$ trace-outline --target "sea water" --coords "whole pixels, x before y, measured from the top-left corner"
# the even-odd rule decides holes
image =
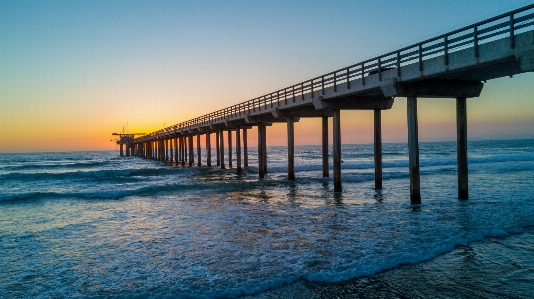
[[[484,242],[491,238],[512,238],[534,258],[534,250],[525,239],[534,234],[534,140],[474,141],[469,143],[469,201],[459,201],[457,195],[456,144],[452,142],[420,143],[421,187],[422,205],[411,205],[409,198],[408,152],[406,144],[383,144],[383,190],[374,190],[373,145],[342,145],[343,193],[333,193],[333,178],[322,178],[321,146],[297,146],[295,150],[296,181],[287,181],[287,147],[268,147],[268,173],[265,179],[258,179],[255,148],[249,148],[250,166],[239,176],[235,170],[215,167],[184,167],[138,157],[120,157],[116,151],[88,152],[0,154],[0,298],[193,298],[234,297],[257,294],[299,281],[334,283],[368,275],[407,264],[417,265],[468,245]],[[534,269],[525,269],[528,274],[521,279],[534,282]]]

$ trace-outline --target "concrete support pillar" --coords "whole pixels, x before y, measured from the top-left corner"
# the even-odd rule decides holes
[[[232,132],[230,129],[227,134],[228,134],[228,162],[229,168],[232,168],[232,136]]]
[[[417,97],[407,97],[407,109],[408,131],[408,139],[409,161],[410,183],[410,200],[412,204],[421,204],[420,187],[420,180],[419,157],[418,134],[417,107]]]
[[[169,143],[169,139],[165,139],[164,142],[164,161],[168,161],[169,159],[169,147],[170,149]]]
[[[177,165],[178,163],[179,160],[180,162],[180,154],[178,148],[178,137],[174,137],[174,163],[175,161]]]
[[[458,197],[463,200],[468,199],[468,169],[467,146],[467,120],[466,97],[461,97],[456,99],[457,127],[457,152],[458,174]]]
[[[170,138],[172,139],[169,139],[169,148],[170,152],[169,156],[169,160],[171,164],[174,162],[174,138]]]
[[[225,169],[224,158],[224,137],[223,130],[220,130],[219,133],[219,142],[220,160],[220,165],[221,169]]]
[[[193,136],[191,135],[188,136],[189,154],[189,165],[190,167],[193,166],[194,162],[193,138]]]
[[[170,150],[171,146],[170,139],[166,139],[165,142],[165,161],[169,161],[170,159]]]
[[[197,166],[201,167],[200,166],[202,165],[201,158],[201,134],[197,134]]]
[[[374,153],[375,175],[375,189],[382,189],[382,146],[381,123],[381,110],[375,108],[374,113]]]
[[[210,167],[211,167],[211,134],[212,133],[208,132],[206,134],[206,144],[207,166]]]
[[[340,110],[334,110],[333,123],[333,162],[334,184],[334,192],[342,192],[341,164],[341,139],[340,116]]]
[[[168,154],[167,153],[168,148],[167,143],[169,142],[167,142],[168,140],[167,139],[163,139],[162,142],[162,161],[166,161],[167,159]]]
[[[247,129],[243,129],[243,148],[244,162],[244,166],[245,168],[248,167],[248,153],[247,136]]]
[[[322,117],[322,161],[323,177],[329,177],[328,153],[328,117]]]
[[[220,166],[220,135],[219,131],[216,131],[216,166]]]
[[[121,143],[119,144],[120,150],[120,155],[121,157],[124,156],[123,149],[123,144]]]
[[[262,134],[263,136],[263,129],[262,131],[263,124],[259,123],[257,129],[258,127],[258,165],[259,179],[264,178],[265,174],[264,161],[263,151],[263,147],[262,142],[263,144],[263,139]]]
[[[161,154],[160,156],[160,160],[163,161],[165,160],[165,140],[163,139],[161,140],[160,141],[160,146],[161,144],[160,149]]]
[[[165,140],[162,140],[163,145],[162,150],[163,148],[163,156],[162,154],[163,161],[167,161],[168,157],[168,139],[163,139]]]
[[[287,118],[287,124],[288,150],[288,180],[295,180],[294,161],[294,118],[290,117],[291,118]]]
[[[161,140],[157,140],[156,145],[157,143],[157,160],[161,160],[161,155],[162,157],[161,151],[162,151],[161,147],[162,149],[161,144]]]
[[[185,164],[186,158],[186,144],[187,142],[185,136],[183,136],[181,137],[182,143],[182,156],[181,160],[182,162],[182,166],[186,165]]]
[[[177,140],[178,142],[178,155],[176,160],[178,164],[179,163],[182,161],[182,138],[180,135]]]
[[[126,156],[130,156],[131,154],[131,146],[128,144],[126,144]]]
[[[240,127],[237,127],[236,130],[236,149],[237,169],[237,173],[240,174],[242,173],[241,162],[241,140]]]
[[[159,160],[163,161],[164,159],[164,149],[165,151],[164,144],[164,140],[162,139],[163,140],[159,140],[159,146],[158,144],[159,150]]]
[[[266,125],[264,124],[262,124],[262,146],[263,160],[263,164],[264,174],[266,174],[268,173],[267,168],[267,158],[266,139]]]

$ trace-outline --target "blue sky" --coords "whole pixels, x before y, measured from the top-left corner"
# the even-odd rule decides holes
[[[0,152],[69,149],[73,150],[114,148],[109,142],[109,133],[120,130],[128,121],[131,130],[151,131],[235,104],[269,92],[395,49],[534,2],[532,1],[496,1],[492,0],[446,1],[378,1],[0,1]],[[505,115],[497,100],[490,97],[485,106],[490,110],[485,118],[478,112],[473,116],[489,122],[500,115],[503,120],[521,114],[522,123],[509,124],[511,137],[533,137],[525,127],[533,123],[534,112],[530,112],[530,74],[524,74],[512,83],[494,81],[491,94],[513,89],[521,100]],[[438,134],[423,135],[423,139],[451,139],[450,133]],[[397,142],[404,138],[397,133],[385,134],[386,141]],[[480,132],[474,138],[498,138],[504,136]],[[347,138],[347,142],[368,142],[366,138]],[[390,115],[405,115],[403,107]],[[367,123],[351,123],[346,125],[367,127]],[[312,128],[316,125],[303,123],[303,128]],[[398,126],[392,120],[390,127]]]

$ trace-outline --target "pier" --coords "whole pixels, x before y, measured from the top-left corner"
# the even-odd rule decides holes
[[[145,135],[145,133],[127,133],[121,132],[123,133],[112,133],[113,136],[118,136],[118,139],[116,139],[116,143],[119,145],[120,149],[120,156],[131,156],[134,146],[134,139],[136,135]]]
[[[534,70],[534,5],[530,5],[420,42],[343,68],[220,110],[197,117],[139,137],[120,135],[127,145],[126,154],[137,156],[190,166],[202,166],[201,147],[201,137],[206,137],[207,156],[206,167],[212,167],[211,154],[211,134],[215,134],[216,166],[225,169],[225,136],[228,143],[228,167],[233,169],[235,160],[238,174],[248,165],[247,130],[255,128],[258,133],[258,176],[263,179],[268,171],[266,134],[268,127],[275,123],[285,123],[287,127],[287,145],[288,180],[295,180],[294,158],[294,125],[302,118],[322,118],[322,153],[323,177],[329,177],[328,156],[329,118],[333,119],[332,135],[333,139],[333,172],[334,192],[342,192],[342,160],[340,110],[367,110],[374,115],[375,189],[382,189],[382,155],[381,112],[392,107],[396,97],[407,97],[407,119],[410,185],[410,201],[414,204],[421,203],[420,184],[417,98],[454,98],[456,102],[458,188],[458,199],[468,199],[467,102],[469,98],[479,97],[487,80],[510,76]],[[236,147],[235,159],[232,150],[234,135]],[[194,147],[196,141],[196,165]]]

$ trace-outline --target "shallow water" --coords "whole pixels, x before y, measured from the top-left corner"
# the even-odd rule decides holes
[[[265,180],[258,180],[254,149],[250,149],[250,167],[240,177],[231,169],[177,167],[160,162],[133,157],[120,158],[116,152],[0,154],[0,253],[0,297],[108,297],[154,298],[168,295],[179,298],[234,297],[259,293],[298,281],[334,283],[368,275],[403,264],[421,265],[423,261],[491,237],[529,236],[529,227],[534,226],[534,159],[534,140],[469,142],[470,200],[457,201],[455,143],[422,143],[420,147],[422,205],[410,206],[407,149],[405,144],[384,144],[384,190],[374,191],[373,147],[369,145],[344,145],[343,150],[343,194],[334,195],[332,178],[322,178],[320,146],[296,147],[296,182],[286,181],[285,147],[268,147],[268,174]],[[496,270],[494,277],[503,275]]]

